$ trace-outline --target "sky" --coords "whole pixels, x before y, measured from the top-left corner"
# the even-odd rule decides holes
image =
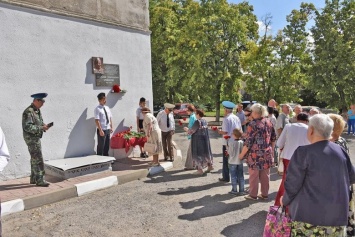
[[[313,3],[317,9],[321,10],[325,5],[325,0],[244,0],[250,3],[249,4],[254,6],[254,14],[258,17],[258,21],[262,22],[261,21],[262,17],[269,13],[272,17],[271,30],[272,35],[276,35],[278,30],[281,30],[287,25],[286,16],[290,14],[293,9],[300,9],[301,2]],[[243,2],[243,0],[228,0],[229,3],[238,3]],[[307,26],[309,29],[314,23],[310,22]]]

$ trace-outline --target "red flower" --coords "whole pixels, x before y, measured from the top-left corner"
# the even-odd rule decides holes
[[[230,136],[226,135],[225,134],[224,139],[226,139],[226,140],[230,138]]]
[[[186,117],[185,118],[184,116],[183,121],[186,121]]]
[[[114,91],[112,92],[119,93],[121,91],[120,86],[116,84],[115,84],[112,89]]]
[[[182,126],[183,125],[181,121],[179,119],[179,125]]]
[[[217,131],[217,127],[215,126],[213,126],[211,127],[213,131]]]

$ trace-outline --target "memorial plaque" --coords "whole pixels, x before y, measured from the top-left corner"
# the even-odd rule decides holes
[[[96,80],[96,86],[105,87],[111,87],[116,84],[119,85],[120,85],[120,78],[119,69],[119,65],[113,64],[104,64],[104,74],[95,74]]]

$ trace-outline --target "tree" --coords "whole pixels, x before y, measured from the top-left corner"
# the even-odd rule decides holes
[[[187,66],[186,74],[186,79],[183,80],[186,87],[189,87],[193,94],[214,100],[216,106],[216,120],[219,121],[219,111],[221,101],[227,99],[234,101],[238,101],[240,97],[238,90],[240,82],[240,53],[246,49],[246,43],[256,37],[257,27],[255,15],[252,12],[252,7],[246,3],[238,4],[229,4],[224,0],[203,0],[194,11],[194,15],[188,19],[192,19],[183,27],[181,31],[188,35],[189,49],[182,47],[175,47],[178,52],[184,52],[178,57],[174,58],[174,61],[185,61]]]
[[[306,24],[312,15],[314,8],[313,4],[305,4],[303,3],[300,10],[293,10],[291,14],[287,16],[288,25],[273,38],[268,33],[271,22],[271,16],[266,16],[263,22],[266,28],[264,35],[257,43],[248,45],[249,49],[247,54],[243,55],[243,68],[245,71],[243,78],[246,83],[246,90],[253,95],[253,99],[266,103],[269,99],[273,98],[280,102],[300,101],[299,96],[301,90],[307,85],[308,77],[308,72],[310,67],[311,61],[309,50],[308,34],[305,29]]]
[[[313,60],[314,64],[312,70],[310,83],[311,89],[317,92],[317,98],[327,103],[332,107],[343,108],[355,100],[354,90],[353,86],[355,83],[354,79],[355,67],[355,44],[355,34],[354,30],[355,24],[355,2],[350,0],[341,1],[337,0],[326,0],[326,6],[320,14],[317,10],[316,12],[315,25],[311,30],[314,39]]]

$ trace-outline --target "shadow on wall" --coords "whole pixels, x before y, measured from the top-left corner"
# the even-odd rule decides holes
[[[92,72],[92,65],[91,58],[87,61],[86,66],[86,73],[85,84],[93,84],[94,87],[95,85],[95,76]]]
[[[72,130],[70,134],[68,143],[64,158],[83,156],[96,154],[95,151],[95,141],[96,127],[94,117],[87,119],[87,107],[81,115]]]

